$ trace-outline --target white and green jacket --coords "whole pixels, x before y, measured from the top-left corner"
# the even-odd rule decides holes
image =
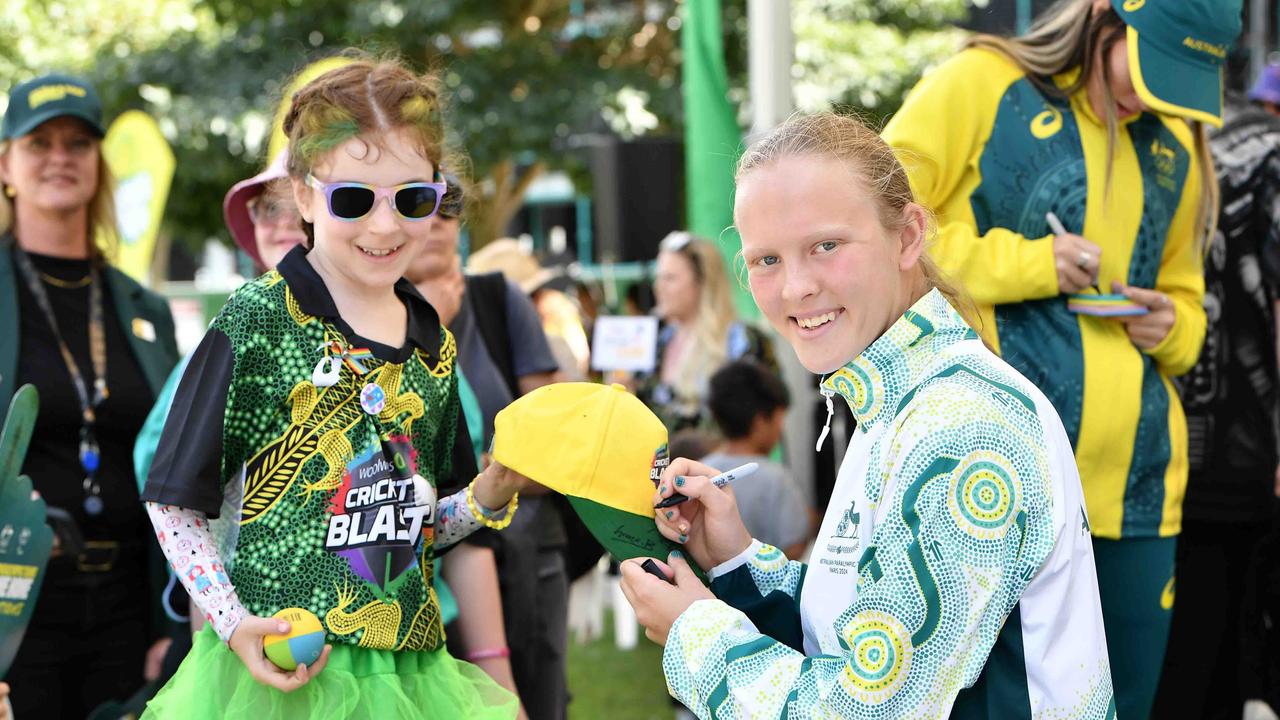
[[[1057,413],[1039,390],[989,350],[940,293],[931,290],[856,359],[823,380],[823,395],[841,394],[858,420],[809,564],[790,561],[775,548],[755,542],[744,553],[710,572],[715,599],[696,602],[673,625],[663,657],[669,691],[702,718],[875,718],[992,717],[1113,718],[1115,711],[1089,528],[1072,449]]]

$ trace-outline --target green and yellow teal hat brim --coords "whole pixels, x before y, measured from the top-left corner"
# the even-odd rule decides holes
[[[1241,31],[1241,0],[1111,0],[1112,7],[1126,25],[1127,50],[1130,76],[1135,90],[1144,104],[1153,111],[1220,126],[1223,106],[1223,69],[1228,52]]]
[[[1207,123],[1215,127],[1221,127],[1223,102],[1222,73],[1221,67],[1188,61],[1164,50],[1159,46],[1145,40],[1135,28],[1127,28],[1130,73],[1134,88],[1144,105],[1157,112]]]
[[[618,561],[643,557],[653,557],[665,559],[671,551],[680,547],[661,535],[656,526],[652,507],[647,514],[641,515],[586,498],[567,496],[569,503],[598,542]]]

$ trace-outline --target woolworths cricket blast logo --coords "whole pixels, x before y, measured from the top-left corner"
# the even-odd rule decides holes
[[[668,444],[663,443],[655,452],[651,465],[650,479],[656,488],[661,480],[661,476],[670,463]]]
[[[343,481],[331,500],[325,549],[346,559],[353,573],[387,592],[409,570],[417,565],[417,548],[420,540],[433,534],[436,493],[431,484],[415,471],[414,452],[407,437],[395,437],[353,460],[344,473]]]

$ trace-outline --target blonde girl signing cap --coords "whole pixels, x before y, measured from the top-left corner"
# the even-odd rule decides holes
[[[719,470],[685,459],[672,460],[654,500],[679,492],[694,499],[657,515],[657,526],[713,577],[709,589],[698,581],[683,558],[671,556],[663,570],[676,579],[673,586],[643,571],[638,561],[623,563],[623,586],[650,638],[665,644],[663,666],[671,693],[702,717],[829,717],[852,718],[1035,717],[1109,718],[1116,714],[1081,486],[1062,423],[1043,394],[984,345],[964,315],[969,305],[924,252],[930,229],[929,211],[915,201],[902,167],[881,139],[856,119],[827,114],[792,119],[764,137],[744,155],[738,170],[735,214],[753,298],[808,371],[823,374],[820,392],[833,402],[846,402],[858,420],[808,564],[750,538],[737,512],[732,490],[713,487],[708,479]]]

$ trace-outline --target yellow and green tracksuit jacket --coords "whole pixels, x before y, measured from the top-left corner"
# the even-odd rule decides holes
[[[1190,369],[1197,359],[1205,331],[1202,259],[1194,228],[1201,187],[1191,128],[1182,119],[1146,112],[1119,124],[1108,184],[1107,132],[1082,90],[1065,100],[1045,96],[1006,56],[984,49],[967,49],[922,79],[884,131],[884,138],[899,152],[919,201],[937,212],[938,236],[931,255],[978,303],[982,335],[1005,359],[1044,391],[1060,414],[1075,451],[1094,535],[1109,538],[1172,536],[1179,532],[1187,471],[1187,440],[1184,414],[1169,379]],[[1151,351],[1139,351],[1118,320],[1071,314],[1059,289],[1047,212],[1052,210],[1068,229],[1102,247],[1098,287],[1109,293],[1112,280],[1162,291],[1175,303],[1176,321],[1168,336]],[[1071,76],[1056,78],[1064,86]]]

